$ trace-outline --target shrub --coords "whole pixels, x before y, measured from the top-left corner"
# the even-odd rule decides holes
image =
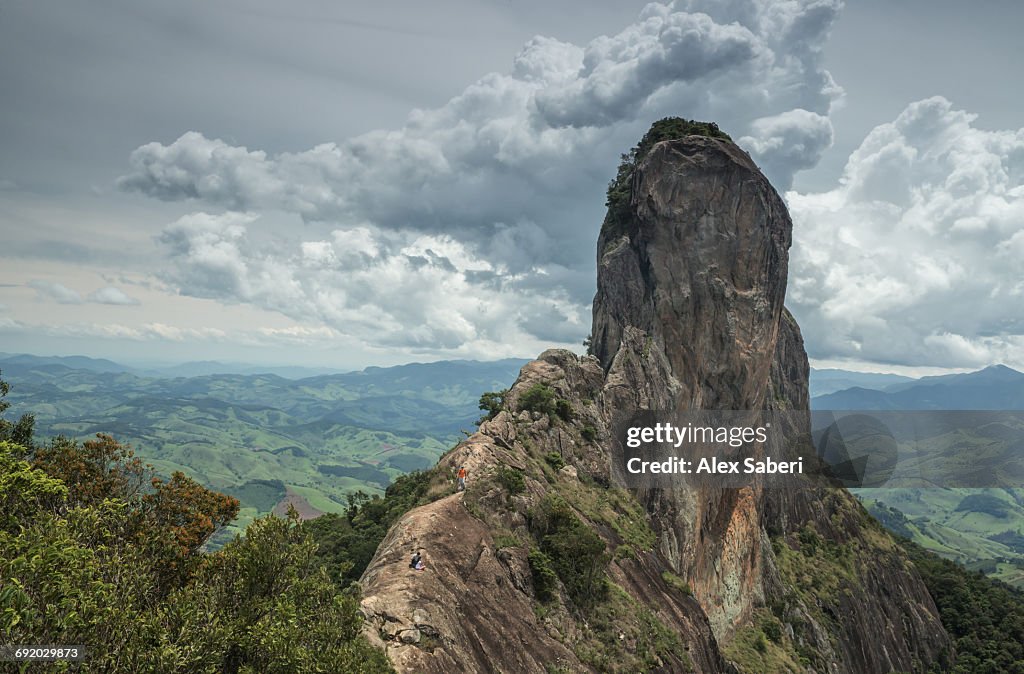
[[[765,640],[764,635],[759,634],[754,642],[754,647],[758,652],[764,654],[767,650],[767,643]]]
[[[556,411],[555,400],[555,392],[551,387],[543,383],[535,383],[520,397],[519,404],[521,409],[548,415],[554,415]]]
[[[761,627],[762,631],[768,639],[775,643],[780,643],[782,638],[782,630],[781,626],[777,621],[769,619],[762,622]]]
[[[496,550],[502,550],[500,549],[521,547],[522,543],[514,534],[506,533],[499,533],[494,536],[494,545]]]
[[[605,569],[609,561],[604,541],[574,513],[570,506],[560,496],[548,494],[529,515],[529,523],[531,532],[540,545],[540,549],[550,558],[553,567],[571,599],[580,607],[591,606],[606,595]]]
[[[589,425],[585,425],[581,430],[581,435],[584,440],[588,442],[594,442],[597,438],[598,433],[596,428]]]
[[[555,403],[555,414],[561,419],[566,422],[572,421],[574,414],[570,403],[564,399],[558,399]]]
[[[530,567],[535,593],[540,601],[549,601],[553,599],[557,589],[558,577],[553,567],[552,561],[548,555],[536,548],[531,548],[528,554],[528,563]]]
[[[544,458],[547,463],[555,470],[559,470],[565,466],[565,463],[560,453],[553,451],[546,454]]]
[[[798,539],[800,543],[801,552],[806,556],[814,556],[817,552],[819,547],[822,543],[822,539],[814,529],[809,525],[805,525],[798,534]]]
[[[497,482],[507,491],[510,496],[525,492],[525,481],[524,474],[521,470],[500,465],[497,469],[496,476]]]
[[[508,392],[508,388],[498,391],[484,392],[479,399],[479,409],[486,413],[478,419],[477,425],[492,419],[503,409]]]

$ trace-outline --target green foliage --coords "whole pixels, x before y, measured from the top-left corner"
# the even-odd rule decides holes
[[[552,566],[570,598],[579,606],[586,608],[601,600],[607,593],[605,573],[609,558],[604,541],[576,515],[566,501],[558,495],[548,494],[529,514],[529,525],[531,533],[538,542],[541,551],[550,558]]]
[[[1019,674],[1024,672],[1024,593],[976,572],[969,571],[953,562],[941,558],[910,541],[902,540],[901,544],[918,570],[939,610],[943,626],[954,640],[957,655],[955,665],[943,669],[955,674],[1011,672]]]
[[[800,543],[800,549],[803,554],[807,556],[813,556],[817,554],[818,550],[822,543],[822,539],[810,525],[806,525],[798,532],[798,539]]]
[[[8,441],[15,445],[28,448],[32,447],[35,419],[32,414],[23,414],[16,421],[12,422],[0,417],[0,441]],[[5,398],[9,394],[11,387],[6,381],[0,378],[0,416],[12,406]]]
[[[689,596],[692,596],[692,589],[686,581],[677,575],[667,570],[662,572],[662,579],[671,587]]]
[[[646,606],[635,600],[617,585],[609,584],[609,589],[602,601],[590,609],[582,626],[582,638],[572,644],[577,656],[596,671],[621,673],[664,671],[682,672],[693,671],[692,664],[678,634],[670,629]]]
[[[803,655],[804,650],[811,656],[816,655],[808,647],[805,642],[795,643],[787,638],[778,620],[763,608],[757,608],[748,623],[739,628],[729,641],[724,644],[723,652],[726,657],[737,664],[740,671],[759,672],[806,672],[814,659]]]
[[[545,462],[555,470],[559,470],[565,466],[565,463],[560,453],[556,451],[552,451],[547,453],[544,457]]]
[[[556,414],[556,397],[555,392],[551,387],[546,384],[538,382],[532,385],[527,391],[523,393],[519,400],[519,407],[524,410],[530,411],[552,416]]]
[[[574,413],[570,404],[567,400],[559,399],[555,403],[555,414],[561,419],[566,422],[571,422],[574,417]]]
[[[507,532],[494,534],[494,545],[496,550],[521,547],[522,543],[516,535]]]
[[[28,451],[23,447],[7,441],[0,441],[0,529],[14,533],[19,525],[33,520],[39,513],[56,512],[66,505],[68,490],[64,483],[47,475],[44,471],[33,467],[22,458]]]
[[[208,635],[205,649],[175,649],[175,660],[191,671],[314,672],[385,672],[392,671],[382,653],[370,647],[360,636],[361,620],[356,599],[339,594],[315,556],[316,545],[294,513],[287,520],[271,516],[256,521],[247,529],[245,537],[237,539],[211,557],[193,582],[170,598],[171,608],[163,615],[171,634]],[[192,606],[199,610],[182,610]]]
[[[390,672],[385,657],[359,637],[360,619],[355,599],[340,595],[315,560],[313,542],[303,534],[295,516],[287,521],[271,517],[253,524],[247,534],[213,555],[198,552],[204,539],[238,508],[236,500],[205,489],[180,473],[169,479],[141,480],[149,471],[112,438],[102,437],[87,447],[64,441],[31,452],[26,448],[0,442],[0,504],[4,505],[0,541],[0,631],[8,643],[88,644],[89,654],[82,671],[311,672],[315,671]]]
[[[768,639],[777,644],[781,642],[782,638],[782,627],[776,619],[769,617],[770,618],[763,619],[760,624],[761,630]]]
[[[558,576],[554,569],[554,565],[550,557],[542,551],[536,548],[531,548],[528,554],[528,560],[535,593],[538,599],[543,602],[551,601],[556,596],[558,585]]]
[[[433,475],[432,471],[410,473],[400,477],[386,490],[384,497],[372,496],[359,492],[349,496],[349,507],[344,515],[328,514],[306,522],[302,526],[319,543],[316,554],[317,559],[327,570],[333,581],[340,587],[347,587],[359,579],[369,563],[392,523],[408,511],[426,500]]]
[[[493,419],[504,407],[506,397],[509,391],[508,389],[501,389],[503,390],[486,392],[481,395],[479,401],[479,409],[486,413],[477,421],[478,426],[485,421]]]
[[[596,441],[598,434],[597,429],[590,425],[586,425],[581,428],[581,435],[584,440],[588,442],[592,442]]]
[[[520,494],[525,491],[525,480],[523,471],[502,465],[498,465],[496,473],[496,480],[506,491],[510,496]]]
[[[691,135],[719,138],[730,141],[730,137],[713,122],[701,122],[675,117],[667,117],[655,122],[639,142],[630,152],[621,156],[621,161],[615,178],[608,184],[606,205],[609,209],[606,224],[612,226],[617,230],[627,220],[633,174],[636,167],[656,143],[667,140],[679,139]]]

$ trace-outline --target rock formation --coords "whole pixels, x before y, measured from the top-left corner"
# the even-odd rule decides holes
[[[592,357],[552,349],[524,367],[499,413],[440,460],[434,474],[436,500],[409,512],[391,529],[361,580],[368,632],[402,672],[688,671],[919,672],[953,654],[929,594],[903,554],[845,490],[814,487],[784,491],[753,485],[740,489],[703,486],[628,491],[615,486],[609,467],[609,445],[615,424],[641,410],[806,410],[808,365],[798,327],[783,306],[792,226],[783,201],[746,154],[728,139],[692,135],[652,144],[628,171],[628,201],[611,207],[598,242],[598,290],[594,302]],[[600,536],[609,554],[601,561],[607,595],[593,601],[562,584],[554,597],[539,597],[537,548],[555,544],[539,535],[537,521],[551,504],[566,503],[572,515]],[[460,464],[468,467],[470,489],[452,495],[449,477]],[[427,569],[417,573],[406,566],[414,547],[426,550]]]

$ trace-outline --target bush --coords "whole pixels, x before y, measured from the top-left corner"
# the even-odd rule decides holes
[[[528,554],[528,560],[535,593],[538,599],[545,602],[553,599],[557,590],[558,577],[553,567],[552,561],[548,555],[536,548],[531,548]]]
[[[565,587],[567,593],[578,606],[585,607],[591,606],[607,594],[605,571],[609,559],[603,539],[579,519],[562,497],[548,494],[529,515],[530,531],[539,543],[541,551],[549,557],[555,572]]]
[[[565,463],[560,453],[553,451],[546,454],[544,458],[547,463],[555,470],[559,470],[565,466]]]
[[[140,484],[136,478],[149,471],[112,438],[102,437],[85,447],[66,440],[33,453],[27,448],[0,441],[0,557],[0,631],[10,643],[89,644],[87,671],[151,671],[290,672],[307,671],[390,672],[386,657],[363,640],[357,600],[340,594],[314,558],[315,543],[301,530],[294,510],[287,521],[271,516],[253,522],[245,533],[216,553],[204,554],[197,549],[207,534],[237,510],[237,501],[203,488],[181,474]]]
[[[767,643],[765,640],[764,635],[758,635],[754,642],[754,648],[760,653],[764,654],[767,650]]]
[[[508,393],[508,389],[504,389],[499,391],[486,392],[482,394],[479,400],[479,409],[486,413],[477,420],[477,426],[486,421],[493,419],[504,407],[506,397]]]
[[[525,492],[525,480],[523,471],[517,469],[499,465],[497,469],[496,476],[497,482],[507,491],[510,496]]]
[[[777,644],[781,642],[782,638],[782,629],[780,624],[774,620],[766,620],[761,623],[761,630],[768,639]]]
[[[597,438],[598,433],[596,428],[589,425],[585,425],[581,430],[581,435],[584,440],[588,442],[594,442]]]
[[[566,422],[572,421],[574,414],[570,404],[567,400],[559,399],[555,403],[555,414],[561,419]]]
[[[556,413],[555,392],[551,387],[543,383],[535,383],[520,397],[519,404],[520,408],[532,412],[536,412],[551,416]]]

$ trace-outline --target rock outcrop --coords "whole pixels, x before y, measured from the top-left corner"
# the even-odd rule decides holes
[[[741,489],[706,486],[629,490],[616,487],[609,466],[609,443],[616,424],[643,410],[807,410],[807,361],[798,327],[783,306],[792,226],[783,201],[746,154],[727,139],[689,136],[656,144],[632,166],[628,204],[610,210],[598,243],[598,291],[594,303],[592,357],[550,350],[524,367],[497,415],[441,459],[435,471],[435,491],[450,494],[449,479],[459,465],[468,468],[470,488],[412,510],[393,527],[361,580],[369,635],[385,647],[397,670],[410,672],[681,671],[773,671],[864,672],[923,671],[952,652],[926,588],[902,553],[846,491],[811,486],[783,491],[754,484]],[[606,544],[606,597],[591,601],[562,587],[555,597],[539,601],[537,547],[546,545],[537,532],[538,511],[562,502]],[[416,547],[426,550],[427,569],[417,572],[406,567]]]

